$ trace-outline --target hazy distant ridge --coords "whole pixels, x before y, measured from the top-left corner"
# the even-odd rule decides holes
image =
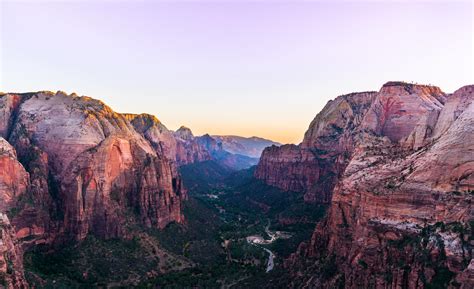
[[[235,154],[239,154],[247,156],[256,158],[260,158],[261,154],[265,148],[273,145],[280,146],[281,144],[277,142],[270,140],[258,137],[245,137],[230,135],[213,135],[212,137],[222,144],[222,148],[225,150]]]

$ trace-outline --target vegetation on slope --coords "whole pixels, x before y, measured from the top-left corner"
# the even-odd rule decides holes
[[[144,228],[131,220],[128,226],[129,238],[125,240],[99,240],[91,236],[81,243],[54,250],[50,248],[39,248],[26,254],[25,261],[29,282],[40,288],[86,288],[111,287],[166,288],[210,288],[250,286],[254,287],[266,284],[270,280],[279,280],[285,274],[281,266],[282,260],[295,251],[300,242],[309,239],[316,223],[324,215],[325,207],[305,204],[302,194],[284,192],[268,186],[253,177],[254,168],[235,172],[213,161],[207,161],[181,167],[181,173],[185,184],[189,191],[189,200],[185,202],[183,210],[186,220],[184,224],[172,223],[162,230]],[[273,243],[260,246],[248,243],[246,237],[258,235],[268,239],[267,229],[274,231],[286,231],[291,237],[287,239],[278,239]],[[267,274],[265,271],[269,254],[263,250],[263,246],[271,250],[276,256],[274,269]]]

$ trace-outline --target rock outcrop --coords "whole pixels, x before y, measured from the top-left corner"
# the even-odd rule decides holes
[[[203,144],[199,142],[200,137],[195,137],[190,129],[186,127],[182,126],[174,133],[177,143],[177,148],[176,159],[179,165],[187,164],[204,161],[212,159],[211,153]]]
[[[176,161],[177,155],[177,142],[175,137],[172,131],[168,130],[166,126],[159,120],[155,116],[148,114],[122,114],[133,126],[136,131],[142,135],[145,139],[149,141],[151,145],[157,153],[161,153],[165,155],[168,159],[172,161]]]
[[[233,170],[245,169],[257,164],[258,158],[231,152],[225,149],[220,137],[211,136],[207,134],[200,136],[194,136],[191,129],[183,126],[174,132],[170,130],[155,117],[147,114],[122,114],[145,139],[149,141],[152,146],[157,152],[163,154],[175,163],[177,167],[212,160],[217,162]],[[246,140],[245,137],[240,139]]]
[[[148,114],[123,114],[125,118],[129,120],[137,132],[139,132],[145,139],[149,141],[152,146],[159,154],[163,154],[177,166],[185,165],[197,162],[205,161],[211,159],[210,153],[198,143],[191,130],[183,126],[175,132],[168,130],[164,124],[159,121],[156,117]]]
[[[5,212],[15,207],[17,200],[25,196],[29,183],[29,175],[25,170],[22,165],[18,162],[15,149],[4,139],[0,136],[0,200],[1,198],[0,207],[0,212]]]
[[[431,130],[425,131],[413,131],[417,124],[430,127],[434,122],[442,108],[446,100],[446,96],[438,87],[423,85],[415,85],[397,82],[388,82],[382,87],[377,96],[372,103],[368,112],[365,116],[364,123],[362,127],[371,131],[378,135],[382,135],[387,137],[392,141],[397,142],[413,133],[415,134],[415,138],[422,137],[430,137]]]
[[[0,115],[10,116],[2,124],[4,135],[8,135],[8,141],[16,150],[19,160],[27,172],[6,161],[12,154],[1,159],[2,165],[9,166],[7,174],[0,176],[4,198],[10,204],[17,203],[10,210],[14,209],[15,215],[11,220],[17,231],[17,236],[21,239],[29,239],[28,243],[42,243],[61,242],[66,239],[83,240],[89,233],[104,238],[123,237],[128,212],[132,211],[143,224],[151,227],[164,228],[169,222],[182,222],[181,202],[185,197],[180,178],[175,167],[162,151],[154,149],[148,140],[135,130],[126,117],[113,111],[102,102],[86,97],[80,97],[62,93],[40,92],[29,94],[2,95],[2,102],[16,104],[2,106]],[[12,177],[21,178],[22,182],[12,179]],[[24,194],[25,188],[29,178],[29,184]]]
[[[372,100],[375,96],[376,92],[363,92],[340,96],[327,104],[311,123],[305,135],[303,142],[299,145],[284,145],[280,147],[273,146],[265,149],[255,172],[255,176],[268,184],[287,191],[305,192],[305,200],[308,202],[329,203],[332,189],[348,162],[354,143],[355,130],[361,123],[365,114],[369,108]]]
[[[474,186],[474,86],[466,86],[451,94],[445,94],[435,87],[389,82],[377,93],[372,93],[353,126],[346,126],[338,134],[351,136],[343,137],[335,144],[331,138],[325,139],[320,137],[322,132],[333,128],[330,122],[323,122],[328,106],[315,118],[299,148],[319,148],[324,145],[337,146],[344,149],[332,150],[337,153],[342,152],[341,170],[328,194],[332,194],[329,212],[324,221],[318,225],[310,242],[301,244],[299,250],[286,262],[294,278],[292,282],[294,287],[319,288],[431,288],[436,285],[440,288],[472,288],[474,283],[473,276],[472,256],[474,248],[474,211],[472,205]],[[320,158],[321,152],[316,151],[316,158]]]
[[[0,136],[0,286],[4,286],[8,288],[27,288],[28,286],[25,280],[23,272],[23,251],[20,243],[17,238],[17,233],[15,229],[12,225],[6,213],[13,215],[16,213],[15,208],[19,200],[26,197],[26,193],[29,185],[29,176],[21,164],[17,161],[15,149]]]
[[[8,138],[9,134],[11,133],[10,129],[15,118],[16,112],[20,104],[21,100],[21,96],[17,94],[0,94],[0,136],[4,138]]]
[[[25,279],[23,271],[23,253],[20,245],[15,235],[15,231],[6,214],[0,212],[0,287],[13,288],[29,288],[28,284]]]

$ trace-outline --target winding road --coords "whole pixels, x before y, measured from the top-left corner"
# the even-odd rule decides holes
[[[274,267],[274,260],[275,256],[273,252],[266,248],[263,248],[265,251],[269,253],[269,258],[268,258],[266,271],[267,273],[273,269]]]
[[[266,240],[260,236],[256,236],[256,235],[247,237],[247,242],[256,246],[259,246],[269,254],[266,271],[267,273],[271,271],[274,267],[274,261],[275,257],[274,253],[270,250],[262,246],[261,245],[274,243],[273,242],[276,240],[281,237],[276,233],[272,232],[269,230],[270,224],[270,220],[268,220],[268,224],[265,227],[265,232],[270,238],[270,240]]]

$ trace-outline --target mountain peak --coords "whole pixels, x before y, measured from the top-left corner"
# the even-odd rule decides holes
[[[124,116],[134,127],[134,128],[140,132],[144,132],[152,127],[158,127],[160,131],[165,130],[167,130],[166,126],[155,116],[150,114],[144,113],[139,114],[123,113],[122,116]]]
[[[177,131],[176,129],[175,135],[180,138],[184,140],[190,140],[194,138],[194,136],[190,128],[189,128],[185,126],[181,126]]]
[[[393,81],[389,81],[384,84],[380,90],[380,93],[388,93],[411,94],[423,94],[440,95],[444,95],[444,93],[438,86],[414,83],[415,82]]]

